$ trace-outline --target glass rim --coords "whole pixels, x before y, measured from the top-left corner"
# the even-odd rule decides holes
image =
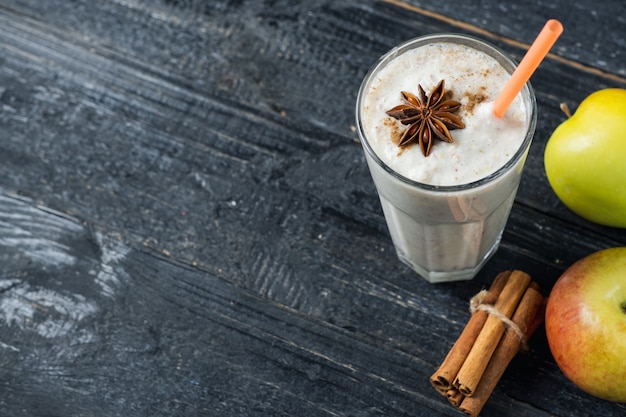
[[[368,154],[375,162],[381,168],[397,179],[409,185],[425,190],[439,192],[454,192],[477,188],[493,181],[508,172],[526,154],[535,132],[537,120],[537,106],[534,91],[528,80],[520,92],[528,97],[528,103],[530,112],[526,134],[515,154],[501,167],[487,176],[471,182],[455,185],[436,185],[420,182],[409,178],[399,173],[384,162],[373,149],[366,137],[361,121],[361,103],[373,77],[384,65],[412,46],[438,42],[458,43],[472,47],[480,46],[482,51],[495,58],[511,75],[517,65],[506,53],[491,43],[470,35],[455,33],[436,33],[412,38],[397,45],[377,59],[367,72],[359,88],[356,103],[356,125],[360,141]]]

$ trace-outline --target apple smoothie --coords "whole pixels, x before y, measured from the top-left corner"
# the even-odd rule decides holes
[[[378,192],[388,228],[399,258],[430,282],[472,279],[497,248],[513,203],[536,123],[536,106],[533,91],[527,83],[501,119],[493,115],[493,103],[515,68],[515,64],[493,46],[468,36],[444,34],[417,38],[395,48],[387,54],[370,70],[362,84],[357,101],[357,126],[370,171]]]

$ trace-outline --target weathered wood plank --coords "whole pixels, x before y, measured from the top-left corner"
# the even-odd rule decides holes
[[[469,315],[462,306],[480,282],[433,286],[396,267],[396,274],[386,275],[374,268],[353,276],[336,264],[327,276],[302,276],[320,285],[304,298],[311,304],[301,314],[292,308],[283,287],[259,296],[202,270],[179,264],[95,232],[69,217],[6,194],[0,200],[0,219],[3,225],[2,300],[2,377],[6,388],[0,408],[6,415],[37,413],[44,402],[58,413],[69,415],[101,415],[174,415],[187,412],[210,415],[236,416],[249,411],[259,415],[359,415],[455,415],[428,385],[427,379]],[[550,361],[546,363],[546,345],[541,336],[533,340],[533,353],[510,371],[487,408],[494,413],[514,406],[520,414],[543,415],[542,393],[532,377],[537,374],[559,386],[566,397],[568,384]],[[606,415],[619,412],[621,407],[589,398],[573,399]],[[314,308],[315,291],[319,292],[320,301]],[[511,262],[520,255],[506,253]],[[505,265],[494,265],[487,268],[499,270]]]
[[[6,150],[8,167],[13,168],[22,161],[31,161],[34,167],[47,173],[21,172],[34,180],[51,175],[59,186],[50,185],[56,195],[73,191],[72,199],[89,208],[99,198],[123,207],[131,200],[127,196],[115,197],[121,182],[138,184],[129,188],[143,196],[140,207],[125,207],[124,211],[145,211],[148,222],[167,218],[172,227],[181,228],[181,212],[194,216],[204,196],[210,208],[216,209],[214,200],[223,199],[228,206],[238,199],[235,189],[244,190],[246,179],[234,185],[220,174],[262,181],[273,176],[292,176],[284,168],[297,166],[307,159],[306,154],[348,144],[355,139],[352,131],[346,136],[333,134],[330,126],[315,126],[315,120],[297,126],[289,119],[261,109],[253,101],[244,113],[234,99],[220,94],[206,96],[159,78],[139,75],[154,70],[154,65],[136,63],[104,49],[90,61],[88,45],[79,41],[72,43],[62,37],[48,41],[47,31],[30,29],[27,36],[10,35],[11,28],[22,27],[14,19],[5,19],[3,26],[14,45],[8,52],[14,52],[17,45],[20,52],[39,57],[30,64],[29,71],[37,71],[42,78],[34,89],[11,77],[12,86],[2,94],[6,103],[17,101],[21,106],[9,106],[10,111],[4,113],[11,125],[12,144]],[[573,80],[582,75],[559,62],[550,62],[537,74],[536,85],[542,117],[518,199],[559,216],[564,212],[545,181],[541,159],[543,144],[561,116],[557,107],[560,100],[573,101],[584,95],[587,88],[563,90],[563,96],[545,95],[557,77],[570,73]],[[331,109],[345,121],[342,130],[350,126],[352,99],[359,81],[354,78],[350,91],[331,81],[317,90],[331,97],[334,92],[343,90],[347,95],[340,101],[328,101],[340,106],[317,106]],[[45,123],[49,128],[39,146],[56,157],[54,163],[35,164],[37,157],[22,148],[25,140],[38,134],[35,130]],[[359,177],[354,177],[355,189],[371,189],[358,149],[343,153],[351,160],[337,163],[361,164]],[[172,200],[188,203],[151,216],[151,202],[161,203]],[[62,140],[68,140],[83,151],[81,162],[61,150],[67,146]],[[189,182],[204,189],[206,194],[181,195],[184,191],[179,184]],[[271,96],[281,95],[285,101],[302,99],[306,93],[286,95],[284,90]],[[255,158],[253,168],[229,162],[230,158],[245,161]],[[127,161],[112,161],[119,149],[126,149]],[[293,145],[306,150],[296,157],[275,159],[276,155],[293,155],[299,151]],[[394,42],[406,36],[411,28],[396,25],[401,33]],[[158,172],[166,174],[165,183],[153,181]],[[54,68],[72,68],[71,74],[55,73]],[[89,97],[77,95],[88,84]],[[210,212],[200,208],[199,215],[210,219]],[[63,172],[63,166],[70,166],[79,172]],[[43,57],[40,45],[50,45]],[[595,76],[595,86],[603,82],[601,77]],[[290,73],[284,72],[278,78],[288,79]],[[14,67],[11,71],[15,74],[25,69]],[[53,115],[62,115],[60,120],[52,121]],[[7,54],[5,59],[9,67],[11,54]],[[140,236],[144,240],[153,240],[153,236]],[[336,196],[328,196],[327,201],[336,201]],[[338,11],[334,9],[332,16],[336,20]],[[372,61],[378,53],[370,52]],[[216,196],[215,189],[225,191]],[[173,247],[162,247],[172,253]],[[153,229],[167,227],[156,224]],[[291,107],[281,103],[280,108]]]
[[[556,18],[561,21],[566,29],[553,50],[556,54],[571,60],[607,73],[617,75],[623,79],[626,75],[626,70],[623,66],[625,55],[622,37],[610,28],[623,28],[626,4],[619,0],[610,0],[599,2],[580,2],[572,3],[565,0],[525,3],[520,2],[480,1],[458,3],[427,0],[384,0],[392,5],[406,8],[415,13],[431,13],[433,17],[449,21],[464,27],[479,28],[487,36],[492,35],[515,40],[527,44],[531,43],[547,19]],[[595,27],[607,30],[590,30]]]

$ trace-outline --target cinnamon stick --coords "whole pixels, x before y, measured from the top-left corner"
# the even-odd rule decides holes
[[[458,408],[460,407],[465,397],[464,395],[459,392],[456,388],[453,388],[449,390],[446,394],[448,401],[454,406]]]
[[[507,329],[491,358],[473,395],[464,397],[458,408],[470,416],[474,417],[478,416],[508,365],[519,351],[523,344],[540,325],[544,317],[545,299],[532,284],[525,292],[514,315],[512,320],[521,330],[526,338],[522,341],[512,329]]]
[[[476,340],[459,371],[453,385],[465,396],[473,395],[494,352],[498,345],[500,340],[506,329],[506,325],[501,318],[493,314],[489,314]],[[528,274],[517,270],[512,272],[494,306],[494,310],[505,317],[510,319],[517,307],[519,302],[530,283],[531,278]]]
[[[489,315],[486,311],[476,311],[470,318],[461,334],[450,350],[438,369],[430,378],[430,382],[436,390],[450,399],[451,395],[450,390],[455,389],[452,384],[478,336]],[[502,291],[511,274],[511,271],[503,271],[494,280],[488,291],[487,297],[484,300],[485,303],[494,304]]]

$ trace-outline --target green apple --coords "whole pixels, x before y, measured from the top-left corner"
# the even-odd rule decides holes
[[[626,89],[611,88],[597,91],[588,96],[579,106],[574,115],[559,125],[548,140],[544,156],[545,171],[551,186],[562,202],[574,212],[590,221],[607,226],[626,228]]]
[[[571,265],[559,278],[552,289],[547,302],[545,320],[545,326],[549,347],[558,366],[568,378],[583,390],[595,396],[608,400],[619,402],[626,402],[626,246],[598,251]]]

